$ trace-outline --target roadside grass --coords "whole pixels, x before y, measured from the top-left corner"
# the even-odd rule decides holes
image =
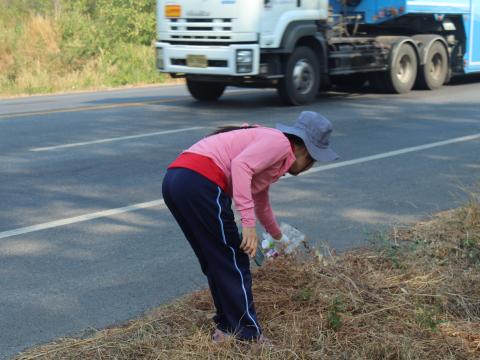
[[[305,245],[305,251],[300,254],[279,258],[254,272],[254,294],[257,311],[265,333],[273,341],[273,347],[264,347],[231,340],[221,345],[214,346],[209,339],[212,328],[213,305],[209,293],[205,290],[199,291],[153,311],[146,316],[123,325],[98,331],[92,337],[61,339],[53,343],[30,349],[15,359],[363,359],[480,359],[480,196],[472,193],[472,200],[460,208],[438,214],[409,228],[395,228],[388,234],[384,234],[370,247],[327,256]]]

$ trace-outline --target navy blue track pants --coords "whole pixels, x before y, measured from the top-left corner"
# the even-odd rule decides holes
[[[164,200],[169,209],[177,221],[199,260],[202,272],[207,276],[210,289],[216,309],[215,324],[220,330],[234,334],[240,339],[249,340],[258,338],[261,333],[253,303],[252,289],[252,280],[249,257],[239,247],[241,241],[231,206],[233,201],[220,187],[203,176],[191,170],[182,168],[174,168],[168,170],[164,178],[162,189]]]

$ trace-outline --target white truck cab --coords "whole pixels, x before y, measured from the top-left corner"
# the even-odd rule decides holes
[[[200,100],[216,100],[223,92],[226,85],[240,85],[254,82],[259,86],[273,86],[281,80],[280,69],[275,72],[268,69],[268,55],[262,55],[281,48],[288,28],[295,24],[302,25],[308,24],[310,28],[309,32],[312,36],[316,32],[315,21],[326,20],[328,15],[328,0],[170,0],[158,0],[157,5],[157,66],[159,70],[177,76],[186,76],[188,88],[194,97]],[[315,79],[310,79],[311,84],[307,84],[307,89],[316,86]],[[260,75],[258,81],[253,80]]]

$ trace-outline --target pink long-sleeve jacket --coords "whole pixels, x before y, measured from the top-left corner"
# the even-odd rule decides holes
[[[242,226],[249,227],[255,227],[255,214],[268,233],[274,236],[280,235],[281,231],[276,220],[271,207],[268,194],[269,186],[285,174],[294,162],[295,158],[290,142],[282,132],[276,129],[264,127],[257,127],[231,131],[204,138],[183,152],[195,153],[211,158],[224,173],[228,181],[228,187],[227,191],[233,198],[235,205],[241,216]]]

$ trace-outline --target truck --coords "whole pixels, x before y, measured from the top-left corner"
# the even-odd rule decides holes
[[[480,72],[480,0],[157,0],[157,40],[155,44],[157,69],[174,77],[185,77],[189,93],[198,101],[214,101],[220,98],[227,86],[266,88],[276,88],[283,103],[290,105],[301,105],[313,102],[318,93],[333,86],[359,87],[367,84],[376,91],[394,93],[408,93],[413,87],[434,90],[449,82],[453,75]]]

